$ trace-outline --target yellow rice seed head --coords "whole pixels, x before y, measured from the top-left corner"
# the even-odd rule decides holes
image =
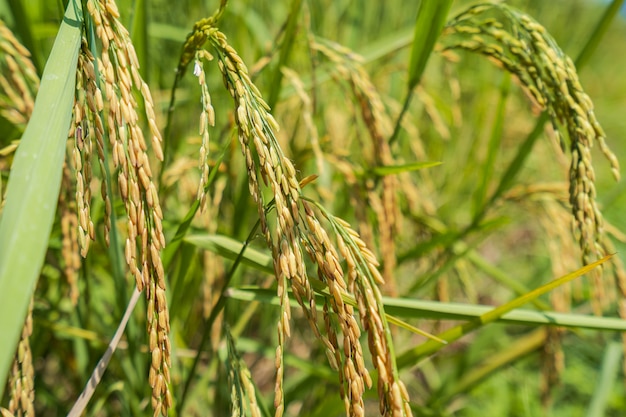
[[[161,244],[156,242],[158,241],[154,241],[150,243],[150,251],[151,259],[154,260],[160,259],[159,250],[158,252],[157,244]]]
[[[157,285],[155,290],[156,292],[156,304],[157,312],[161,313],[161,312],[167,308],[167,302],[165,292],[161,287]]]
[[[130,266],[134,266],[134,262],[133,255],[132,246],[130,239],[127,238],[125,244],[125,257],[126,263]]]
[[[268,112],[265,116],[265,121],[270,125],[271,129],[275,132],[279,132],[280,130],[279,124],[276,121],[273,116],[269,113]]]
[[[161,145],[160,144],[161,141],[160,136],[152,135],[152,140],[153,150],[155,154],[155,155],[159,161],[163,161],[164,157]]]
[[[161,329],[167,329],[169,328],[169,324],[167,318],[167,314],[164,314],[168,311],[166,310],[160,314],[158,314],[158,324]]]
[[[88,229],[87,231],[89,236],[91,240],[95,240],[95,230],[93,222],[90,220],[89,219]]]
[[[128,160],[133,167],[137,167],[138,163],[137,157],[137,153],[135,148],[135,144],[136,143],[133,142],[129,143],[128,156]]]
[[[136,70],[140,68],[140,64],[133,44],[130,40],[131,39],[127,39],[123,44],[129,60],[133,69]],[[135,85],[139,86],[143,84],[139,82]]]
[[[163,214],[160,205],[156,205],[153,209],[154,210],[154,214],[158,219],[162,220],[163,218]],[[164,242],[161,242],[163,247],[165,247],[165,246]]]
[[[158,138],[160,143],[160,133],[157,125],[155,120],[153,119],[149,119],[148,121],[152,135]]]
[[[391,385],[393,415],[401,415],[404,407],[400,390],[396,381],[393,381]]]
[[[158,280],[158,284],[162,289],[161,282],[162,280],[164,284],[164,270],[162,262],[157,262],[155,266],[155,268]]]
[[[166,387],[164,386],[166,385],[162,374],[157,374],[155,382],[153,389],[155,393],[160,393],[156,395],[160,395]],[[153,359],[152,363],[154,364],[154,350],[153,352]],[[159,348],[155,349],[155,350],[159,350],[157,349]]]
[[[290,312],[289,314],[290,309],[288,307],[283,313],[282,323],[283,331],[287,338],[290,338],[291,336],[290,326],[289,322],[290,316],[289,318]]]
[[[235,79],[234,85],[237,97],[244,97],[246,94],[246,92],[240,79]]]
[[[298,274],[298,270],[297,266],[296,257],[293,250],[291,250],[288,255],[289,272],[291,277],[297,276]]]
[[[279,344],[276,348],[275,353],[275,368],[277,369],[281,367],[282,353],[282,348]]]
[[[149,301],[147,304],[147,309],[146,314],[148,322],[152,322],[154,318],[154,307],[155,307],[153,302]],[[157,338],[156,328],[151,328],[155,331],[153,335],[151,331],[150,338],[150,347],[151,351],[157,348],[157,341],[156,336]],[[153,343],[152,337],[153,337],[154,335],[154,346]]]
[[[127,201],[128,195],[128,184],[126,176],[123,172],[118,175],[118,184],[121,196],[122,196],[123,201]]]
[[[121,16],[120,15],[116,5],[114,1],[108,0],[110,1],[106,1],[105,6],[106,11],[114,18],[117,19]]]
[[[150,179],[146,173],[145,169],[142,167],[140,167],[138,172],[139,180],[141,184],[141,187],[145,190],[149,190],[150,188]]]
[[[156,369],[159,369],[161,365],[162,356],[161,349],[157,347],[151,351],[151,366]],[[154,387],[156,386],[156,379],[159,379],[155,377],[154,384],[151,383],[151,386]],[[159,390],[155,390],[155,391],[160,392],[160,388]]]
[[[151,106],[148,107],[153,107],[154,105],[153,99],[149,87],[146,82],[143,82],[139,85],[141,85],[140,90],[145,102]]]
[[[77,184],[77,192],[80,192],[81,195],[84,194],[85,190],[83,176],[81,172],[77,172],[76,176]]]
[[[144,286],[145,287],[150,288],[151,280],[150,281],[150,276],[148,266],[146,262],[143,262],[141,271],[142,279]],[[145,252],[146,251],[142,252],[145,253]]]
[[[130,200],[128,208],[128,215],[130,223],[129,224],[129,229],[137,230],[138,218],[137,210],[137,206],[135,202]]]
[[[339,306],[343,305],[343,299],[341,298],[341,294],[338,286],[329,284],[329,288],[331,291],[331,295],[332,295],[337,306]],[[329,283],[333,282],[334,281],[329,281]],[[343,339],[346,340],[348,339]]]
[[[148,159],[147,153],[143,153],[141,157],[142,161],[141,165],[141,169],[143,169],[148,179],[152,178],[152,172],[150,167],[150,163]],[[152,182],[150,180],[149,182],[148,189],[145,191],[150,191],[153,186]]]
[[[202,112],[200,115],[199,134],[202,135],[203,135],[207,128],[207,116],[206,112]]]
[[[363,384],[359,383],[359,379],[353,379],[350,383],[351,397],[352,395],[353,401],[356,399],[360,398],[362,393],[362,385]],[[356,411],[355,414],[357,414]]]
[[[237,120],[240,125],[243,125],[247,123],[247,119],[246,106],[240,104],[237,108]]]
[[[289,277],[289,268],[288,261],[287,257],[283,254],[281,253],[279,256],[279,262],[278,260],[279,270],[278,272],[279,278],[284,277],[290,278]]]
[[[157,399],[153,395],[152,400],[152,405],[154,410],[153,415],[153,417],[157,417],[161,416],[161,412],[163,407],[163,404],[161,399]]]

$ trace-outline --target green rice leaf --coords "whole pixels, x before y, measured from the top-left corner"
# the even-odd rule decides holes
[[[419,8],[415,25],[414,35],[410,58],[408,87],[411,91],[419,82],[426,66],[428,60],[432,53],[435,43],[441,32],[445,24],[448,13],[454,0],[422,0]]]
[[[71,118],[74,95],[77,58],[81,41],[82,15],[80,1],[74,0],[68,4],[66,13],[45,68],[31,119],[27,126],[15,156],[8,184],[5,207],[0,220],[0,333],[3,341],[0,345],[0,393],[3,392],[7,374],[24,321],[30,299],[38,279],[44,259],[57,205],[67,137]]]
[[[491,309],[472,320],[461,325],[456,326],[438,335],[442,339],[448,342],[452,342],[473,331],[499,319],[506,314],[517,308],[558,287],[576,278],[585,274],[610,259],[614,255],[609,255],[597,261],[554,280],[509,302],[497,307]],[[442,345],[432,340],[429,340],[424,343],[409,350],[398,357],[398,366],[403,367],[408,366],[440,349]]]
[[[213,235],[205,234],[203,235],[191,235],[184,238],[186,242],[194,245],[199,248],[213,252],[228,259],[235,260],[239,256],[244,244],[227,236],[219,235]],[[274,273],[273,265],[271,256],[253,248],[247,247],[242,256],[241,262],[258,270],[272,274]]]

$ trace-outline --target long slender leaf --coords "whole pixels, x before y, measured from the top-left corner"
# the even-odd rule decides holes
[[[431,55],[437,39],[445,25],[447,16],[453,1],[454,0],[422,0],[418,10],[416,22],[414,28],[414,34],[408,71],[408,84],[407,93],[401,110],[395,124],[394,130],[389,140],[389,144],[394,143],[398,136],[402,119],[408,110],[413,94],[415,88],[420,81],[428,61]]]
[[[448,13],[454,0],[422,0],[419,7],[416,22],[410,60],[409,69],[408,89],[411,90],[419,83],[427,63],[432,53],[435,43],[441,32],[445,24]]]
[[[0,331],[3,341],[0,345],[0,393],[3,392],[9,366],[25,317],[28,305],[43,263],[58,199],[65,148],[71,117],[75,85],[75,74],[79,48],[81,40],[82,17],[80,1],[74,0],[68,4],[66,13],[45,68],[33,112],[16,153],[6,194],[6,204],[0,220]]]
[[[618,366],[623,355],[622,343],[618,342],[612,342],[607,345],[599,377],[600,377],[593,395],[592,400],[586,415],[588,417],[601,417],[605,415],[605,410],[614,384],[617,378],[620,367]]]
[[[237,240],[221,235],[212,235],[207,234],[203,235],[191,235],[184,238],[185,241],[203,249],[209,250],[228,259],[234,260],[237,259],[243,248],[243,244]],[[260,270],[271,274],[274,272],[271,256],[255,249],[248,247],[242,256],[242,263]]]
[[[507,313],[529,302],[563,284],[564,284],[586,273],[610,259],[612,255],[609,255],[591,264],[584,266],[576,271],[554,280],[532,291],[498,307],[489,310],[473,320],[461,325],[452,328],[437,336],[449,342],[457,340],[463,336],[487,324],[495,321],[499,319]],[[406,352],[398,357],[398,366],[403,367],[411,364],[420,359],[437,351],[442,346],[433,340],[429,340],[424,343]]]
[[[386,313],[397,317],[445,320],[471,320],[479,318],[484,314],[490,311],[494,308],[489,306],[458,303],[449,303],[401,298],[383,297]],[[531,326],[542,325],[610,331],[626,331],[626,321],[618,318],[597,317],[579,314],[572,314],[515,309],[503,315],[496,322]],[[246,301],[259,301],[279,306],[279,300],[274,291],[255,287],[241,287],[239,288],[230,288],[227,295],[231,298]],[[294,300],[294,306],[298,306]]]

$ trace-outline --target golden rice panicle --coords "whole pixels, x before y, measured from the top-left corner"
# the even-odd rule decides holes
[[[275,136],[278,126],[256,88],[249,78],[246,66],[236,52],[228,45],[224,34],[207,28],[208,39],[215,48],[219,66],[224,78],[225,84],[236,105],[235,120],[239,129],[239,139],[248,172],[251,193],[257,204],[263,232],[272,251],[278,284],[278,294],[281,301],[281,311],[278,324],[278,345],[276,349],[275,415],[280,416],[284,411],[284,393],[282,388],[284,372],[283,356],[286,337],[290,335],[290,314],[288,294],[288,285],[292,288],[296,297],[315,332],[325,344],[331,361],[341,368],[341,373],[345,378],[344,400],[351,415],[363,415],[363,402],[362,395],[366,386],[371,382],[363,361],[359,339],[360,331],[353,314],[352,307],[343,303],[341,293],[346,287],[335,251],[318,224],[316,231],[318,239],[313,239],[308,224],[314,219],[300,220],[300,189],[292,162],[284,156]],[[331,304],[339,319],[339,325],[342,331],[345,359],[337,364],[336,345],[327,337],[321,337],[315,318],[315,304],[312,290],[306,276],[302,257],[301,238],[303,234],[313,243],[305,248],[317,263],[321,276],[325,276],[334,295]],[[265,218],[266,204],[261,193],[257,173],[261,175],[265,184],[271,188],[277,217],[276,228],[273,232],[269,230]],[[255,152],[256,158],[252,155],[252,148]],[[319,258],[315,254],[325,254]]]
[[[391,334],[384,310],[381,293],[378,286],[383,284],[383,278],[378,269],[379,263],[373,254],[350,224],[341,219],[331,215],[320,207],[324,216],[330,223],[336,236],[339,250],[347,265],[350,286],[349,290],[355,294],[361,321],[368,337],[368,344],[373,363],[378,372],[378,391],[380,412],[384,415],[401,416],[412,416],[409,404],[409,396],[405,386],[399,377]]]
[[[313,121],[313,102],[306,90],[303,82],[296,71],[283,67],[281,70],[286,79],[290,82],[303,105],[302,116],[308,135],[310,139],[311,147],[315,156],[317,172],[321,175],[324,171],[324,156],[320,144],[318,131]]]
[[[78,239],[81,255],[86,258],[91,240],[95,240],[94,224],[91,218],[91,200],[92,160],[94,137],[97,144],[100,163],[102,169],[103,155],[99,145],[102,141],[102,123],[99,115],[103,108],[102,94],[97,87],[93,56],[89,50],[84,40],[79,54],[73,117],[73,123],[69,134],[74,140],[74,145],[72,151],[72,161],[76,177],[76,201],[79,224],[78,225]],[[106,191],[102,199],[109,204],[105,204],[105,230],[110,230],[110,204]]]
[[[602,248],[603,218],[596,202],[595,179],[590,149],[595,142],[609,161],[614,177],[619,179],[619,165],[617,159],[607,145],[604,132],[594,114],[593,104],[581,87],[573,62],[560,49],[544,28],[530,17],[501,4],[474,6],[455,18],[444,31],[443,50],[463,49],[477,52],[487,56],[515,76],[536,104],[548,112],[563,149],[565,149],[564,133],[569,137],[572,156],[570,167],[570,201],[577,230],[577,239],[582,251],[583,262],[588,264],[605,255]],[[594,311],[599,314],[602,296],[601,269],[592,271],[595,291],[594,300]]]
[[[62,238],[61,251],[63,262],[63,271],[69,286],[69,292],[70,300],[74,306],[78,303],[79,292],[77,279],[78,277],[78,272],[81,266],[80,251],[78,241],[78,218],[74,196],[74,181],[72,173],[67,163],[63,167],[62,182],[61,191],[59,195],[59,210],[61,218],[61,234]]]
[[[30,348],[29,339],[32,333],[32,320],[33,300],[31,299],[29,309],[19,343],[18,341],[17,351],[12,366],[7,388],[9,398],[8,409],[0,409],[2,415],[18,416],[31,417],[35,417],[34,404],[34,370],[32,360],[32,353]]]
[[[199,167],[201,171],[201,175],[198,190],[197,197],[200,202],[201,209],[204,210],[206,202],[205,188],[208,182],[209,168],[208,162],[209,152],[209,135],[208,126],[215,126],[215,114],[211,102],[211,98],[206,83],[206,79],[203,64],[203,60],[211,61],[214,58],[205,50],[201,49],[196,52],[194,68],[194,74],[198,79],[199,84],[201,88],[201,97],[202,111],[200,117],[200,125],[199,132],[202,137],[202,142],[199,154]]]
[[[395,164],[387,138],[391,135],[391,123],[378,93],[369,76],[362,65],[363,58],[343,46],[330,42],[319,41],[312,42],[313,49],[320,52],[335,64],[339,74],[347,80],[358,103],[361,111],[361,115],[370,137],[372,144],[373,161],[367,164],[371,166],[383,166]],[[378,226],[379,246],[384,265],[383,274],[387,291],[391,294],[396,294],[394,273],[396,265],[395,244],[393,237],[397,231],[398,208],[397,200],[398,182],[396,176],[388,175],[382,177],[379,191],[372,185],[365,185],[368,202],[363,206],[370,206],[375,213]]]
[[[169,338],[170,325],[165,289],[164,271],[160,254],[165,245],[162,224],[163,216],[156,188],[154,184],[147,142],[139,125],[138,105],[133,94],[133,90],[139,92],[143,98],[152,151],[157,159],[162,160],[161,136],[157,126],[151,94],[139,71],[139,64],[128,32],[120,22],[116,4],[111,0],[88,0],[87,8],[94,24],[96,34],[102,45],[98,65],[104,84],[104,93],[107,103],[104,113],[108,138],[114,167],[118,169],[118,189],[126,209],[128,235],[125,245],[125,259],[140,291],[146,288],[149,344],[152,359],[149,376],[149,382],[152,388],[152,405],[155,416],[166,415],[173,402],[169,389],[171,360],[170,359],[171,348]]]
[[[0,89],[4,94],[0,95],[0,115],[21,129],[25,128],[34,107],[34,98],[39,86],[39,78],[36,70],[30,58],[30,53],[15,37],[11,30],[0,19]]]
[[[212,45],[226,87],[234,101],[238,136],[248,173],[250,192],[257,204],[262,232],[272,252],[281,308],[277,325],[278,335],[276,358],[275,415],[280,416],[284,411],[284,393],[283,389],[285,340],[290,334],[290,315],[288,289],[292,289],[316,335],[324,345],[330,364],[338,372],[347,415],[364,416],[363,394],[372,382],[364,361],[360,337],[361,333],[353,307],[343,301],[349,290],[340,261],[340,255],[320,223],[310,202],[303,199],[293,163],[284,156],[276,137],[278,126],[254,84],[250,80],[246,66],[222,33],[209,25],[202,26],[199,21],[185,45],[186,54],[193,56],[187,49],[204,39]],[[391,345],[385,335],[377,337],[371,336],[372,354],[385,374],[381,380],[381,411],[387,415],[409,415],[407,391],[397,377]],[[353,287],[363,294],[359,307],[370,320],[367,325],[375,333],[388,328],[378,302],[381,293],[377,290],[374,294],[370,285],[383,282],[375,257],[357,235],[349,238],[359,254],[360,273],[367,269],[368,284],[361,284],[360,276],[352,274]],[[304,250],[317,267],[318,278],[328,287],[329,295],[324,306],[325,335],[317,326],[315,302],[302,257]],[[275,229],[270,231],[266,217],[269,208],[273,207],[276,213]],[[258,176],[272,192],[272,201],[265,202]]]
[[[301,251],[297,238],[299,186],[292,163],[283,155],[275,136],[278,126],[256,88],[249,78],[246,66],[236,52],[227,42],[223,34],[211,28],[205,28],[208,38],[216,51],[219,67],[222,73],[225,85],[233,98],[236,108],[235,119],[239,132],[239,141],[245,160],[248,173],[250,192],[256,202],[263,235],[272,251],[281,307],[279,320],[277,324],[278,338],[276,357],[275,416],[281,416],[284,411],[284,395],[283,388],[284,366],[283,358],[285,342],[291,331],[289,322],[291,315],[288,296],[288,287],[290,282],[304,308],[309,308],[313,296],[306,280]],[[257,175],[259,172],[265,184],[271,187],[273,193],[277,216],[277,224],[274,233],[269,230],[265,214],[266,208]],[[253,155],[254,150],[259,161],[258,166]]]
[[[370,387],[372,382],[369,373],[364,364],[362,348],[359,338],[362,333],[356,320],[354,310],[352,306],[344,302],[343,295],[347,293],[348,287],[339,260],[339,254],[331,242],[327,232],[320,224],[310,203],[303,201],[306,230],[305,249],[318,269],[318,277],[327,285],[330,296],[328,302],[336,316],[343,340],[343,355],[335,355],[335,361],[341,371],[339,374],[343,389],[340,393],[344,400],[347,415],[354,416],[364,416],[363,392]],[[326,323],[330,322],[329,310],[324,308],[324,319]]]

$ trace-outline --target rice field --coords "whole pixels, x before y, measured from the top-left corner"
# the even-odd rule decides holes
[[[181,2],[92,0],[38,1],[23,3],[0,0],[0,411],[3,416],[109,415],[198,416],[617,416],[623,414],[626,293],[623,169],[626,87],[621,64],[626,22],[619,13],[624,1],[458,1],[382,2],[187,0]]]

